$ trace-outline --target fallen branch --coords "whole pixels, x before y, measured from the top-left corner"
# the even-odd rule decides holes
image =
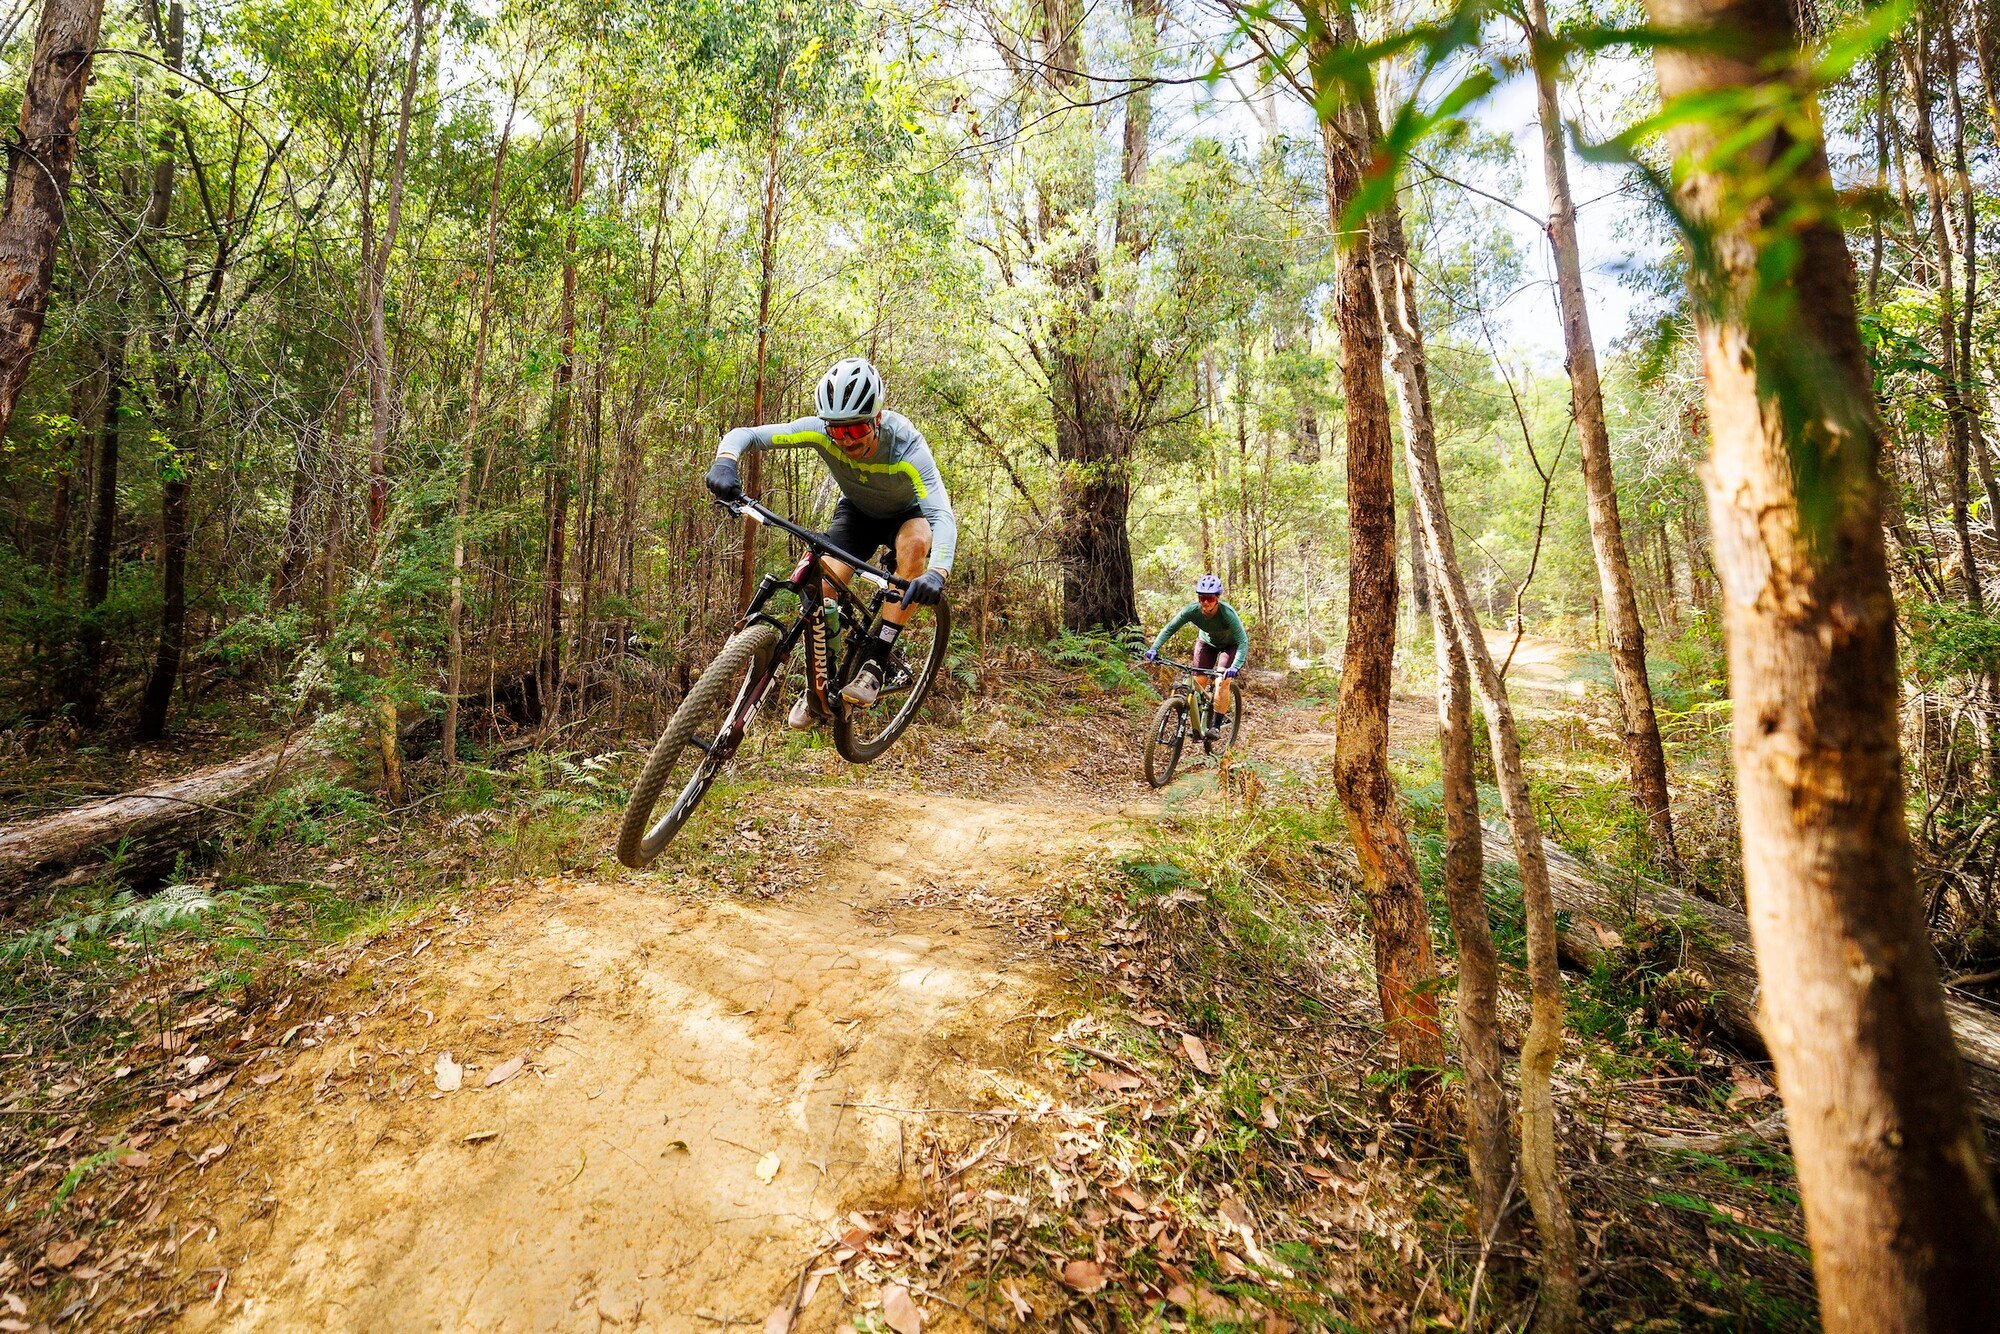
[[[238,814],[238,804],[287,777],[328,766],[332,748],[317,740],[297,738],[265,747],[234,760],[201,769],[169,781],[0,827],[0,907],[40,882],[108,848],[123,844],[127,867],[139,873],[169,867],[180,848]]]
[[[1729,1134],[1656,1135],[1639,1135],[1639,1142],[1656,1151],[1691,1151],[1712,1153],[1752,1140],[1779,1143],[1785,1139],[1785,1115],[1780,1111]]]
[[[1734,1045],[1759,1058],[1768,1052],[1757,1025],[1758,979],[1746,918],[1740,913],[1650,880],[1589,867],[1551,844],[1546,847],[1551,887],[1561,921],[1559,939],[1563,961],[1579,968],[1591,968],[1622,942],[1621,932],[1641,912],[1662,920],[1699,922],[1690,935],[1702,971],[1715,987],[1714,1017]],[[1945,1006],[1960,1052],[1973,1101],[1991,1136],[2000,1136],[2000,1010],[1947,992]],[[1492,852],[1511,859],[1511,844],[1504,829],[1489,824],[1484,829]]]

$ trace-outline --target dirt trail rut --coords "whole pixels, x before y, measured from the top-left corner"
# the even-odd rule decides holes
[[[440,935],[435,963],[406,974],[378,1014],[302,1054],[240,1112],[235,1148],[202,1179],[219,1239],[183,1261],[230,1271],[221,1299],[195,1305],[183,1322],[193,1328],[714,1329],[762,1323],[790,1299],[801,1268],[845,1209],[890,1205],[916,1188],[899,1117],[883,1108],[964,1105],[995,1082],[1022,1079],[1058,982],[953,895],[1021,893],[1020,866],[1129,836],[1120,817],[1058,806],[826,790],[786,794],[793,808],[834,805],[838,853],[821,869],[828,886],[776,900],[676,897],[670,877],[543,882],[493,916]],[[797,1327],[824,1330],[838,1321],[841,1295],[827,1283]],[[448,1050],[465,1067],[458,1091],[437,1093],[437,1057]],[[517,1056],[526,1064],[495,1087],[485,1085]]]

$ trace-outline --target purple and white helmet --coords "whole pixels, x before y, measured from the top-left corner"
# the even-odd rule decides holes
[[[1219,576],[1211,572],[1200,577],[1195,586],[1197,596],[1212,595],[1220,595],[1223,591],[1223,582]]]

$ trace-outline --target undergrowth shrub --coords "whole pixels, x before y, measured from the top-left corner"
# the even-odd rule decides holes
[[[295,846],[324,847],[362,828],[371,828],[382,823],[382,811],[368,795],[328,777],[314,775],[271,793],[254,807],[245,828],[252,845],[264,847]]]
[[[1182,817],[1140,851],[1119,860],[1115,906],[1169,942],[1187,1014],[1215,1030],[1227,1023],[1218,996],[1297,1002],[1299,985],[1308,991],[1325,976],[1328,931],[1351,916],[1354,894],[1345,856],[1335,842],[1342,838],[1338,816],[1311,805],[1287,803],[1265,806],[1249,812]]]
[[[28,956],[61,947],[74,953],[75,946],[136,937],[150,945],[169,933],[198,927],[219,911],[246,925],[261,923],[250,898],[238,893],[216,893],[195,885],[176,884],[139,898],[132,890],[121,890],[81,910],[44,923],[0,942],[0,963],[17,963]]]
[[[1085,674],[1099,687],[1114,692],[1146,691],[1150,689],[1150,678],[1139,667],[1139,656],[1144,650],[1144,639],[1133,629],[1115,635],[1099,633],[1079,634],[1065,631],[1042,647],[1042,655],[1052,665]]]

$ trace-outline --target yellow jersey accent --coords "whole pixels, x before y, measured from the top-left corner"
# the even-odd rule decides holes
[[[801,431],[773,434],[772,443],[778,446],[811,445],[821,450],[835,468],[845,467],[859,473],[902,474],[908,476],[916,501],[927,499],[928,492],[914,464],[906,460],[889,463],[879,463],[853,460],[840,450],[826,434],[815,431]]]

